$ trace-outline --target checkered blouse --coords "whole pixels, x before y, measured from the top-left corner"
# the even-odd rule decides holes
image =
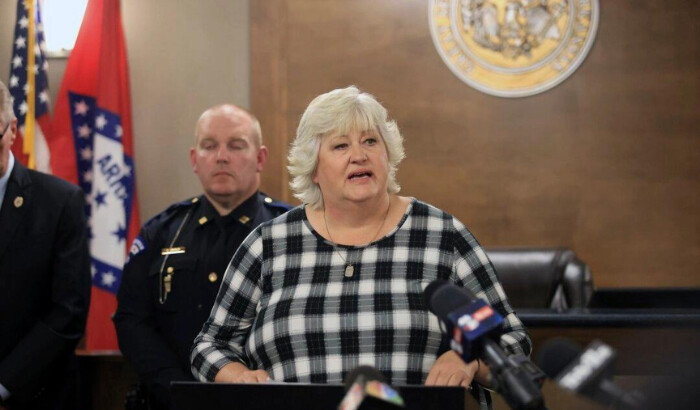
[[[203,381],[211,381],[222,367],[232,361],[240,362],[252,369],[265,369],[275,381],[322,383],[342,383],[344,376],[360,364],[368,364],[380,370],[391,384],[419,384],[424,382],[433,363],[446,348],[436,317],[428,312],[422,298],[423,289],[435,279],[449,279],[459,286],[466,286],[490,303],[505,319],[505,330],[500,342],[507,351],[528,354],[531,348],[527,332],[512,310],[489,260],[477,241],[462,223],[452,216],[414,198],[397,227],[383,238],[364,246],[334,246],[315,231],[307,220],[303,205],[261,226],[250,234],[233,256],[210,316],[195,341],[191,355],[193,374]],[[354,276],[344,277],[345,263],[338,253],[354,266]]]

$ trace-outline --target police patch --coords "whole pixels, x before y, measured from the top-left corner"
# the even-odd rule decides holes
[[[137,237],[136,237],[132,243],[129,254],[127,258],[126,263],[129,263],[130,259],[135,256],[137,255],[146,249],[146,246],[144,240],[139,236]]]

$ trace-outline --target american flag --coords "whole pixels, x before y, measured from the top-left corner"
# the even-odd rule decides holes
[[[46,172],[51,172],[49,150],[45,136],[48,135],[50,125],[49,112],[49,97],[47,73],[48,65],[45,55],[45,44],[39,4],[36,0],[17,0],[16,22],[9,84],[9,90],[14,100],[13,105],[18,124],[19,134],[12,148],[14,156],[30,168]]]

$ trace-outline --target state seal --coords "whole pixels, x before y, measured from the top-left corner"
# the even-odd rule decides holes
[[[594,42],[599,20],[599,0],[429,0],[429,15],[431,35],[436,48],[445,63],[455,75],[470,86],[485,93],[502,97],[525,97],[543,92],[559,84],[571,75],[582,63]]]

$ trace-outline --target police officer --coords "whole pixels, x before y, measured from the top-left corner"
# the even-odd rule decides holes
[[[125,266],[118,297],[118,308],[114,318],[121,350],[137,372],[144,386],[152,409],[167,409],[170,405],[169,385],[173,381],[194,381],[190,370],[189,355],[191,344],[208,317],[228,263],[241,242],[257,225],[274,218],[290,209],[289,205],[274,200],[259,191],[260,175],[268,155],[267,148],[263,145],[259,122],[252,114],[239,107],[227,104],[210,108],[201,115],[195,128],[195,144],[190,151],[191,164],[203,187],[203,195],[173,205],[146,223],[132,245],[129,258]]]

